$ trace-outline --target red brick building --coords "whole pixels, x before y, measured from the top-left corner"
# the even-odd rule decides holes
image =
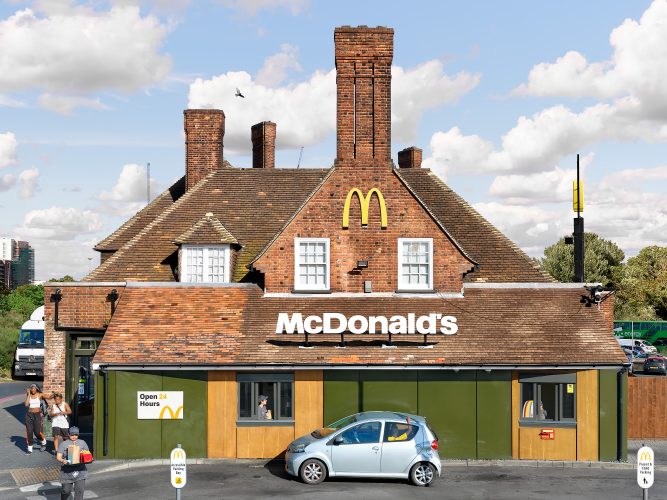
[[[613,336],[612,299],[596,305],[590,292],[579,284],[556,284],[518,248],[429,170],[421,167],[422,151],[415,147],[400,151],[396,167],[391,157],[391,74],[393,29],[339,27],[334,33],[337,86],[337,153],[332,167],[317,169],[275,168],[275,140],[281,125],[268,121],[252,126],[253,168],[237,168],[224,161],[225,114],[220,110],[185,110],[186,175],[95,247],[102,262],[82,283],[46,285],[46,389],[64,389],[77,408],[78,419],[94,428],[97,457],[161,457],[181,441],[192,456],[225,457],[274,457],[294,438],[350,413],[378,409],[424,414],[440,436],[442,456],[462,458],[531,458],[591,460],[622,458],[625,426],[623,403],[625,357]],[[268,395],[273,419],[259,421],[256,409],[258,394]],[[547,422],[537,420],[538,401],[546,408]],[[543,440],[545,425],[554,430],[553,439]],[[159,414],[150,407],[153,396],[165,399],[154,404]]]

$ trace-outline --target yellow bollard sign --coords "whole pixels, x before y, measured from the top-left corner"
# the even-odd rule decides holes
[[[171,476],[171,483],[173,487],[179,489],[184,487],[187,483],[186,452],[180,446],[171,450],[170,456]]]

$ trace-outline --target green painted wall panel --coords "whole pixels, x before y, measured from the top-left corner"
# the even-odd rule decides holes
[[[115,420],[114,416],[115,400],[115,372],[108,372],[108,380],[109,386],[108,390],[109,412],[107,429],[107,440],[108,454],[104,455],[103,450],[104,414],[104,380],[99,371],[95,371],[95,387],[94,414],[94,454],[96,459],[107,459],[114,458],[115,442]]]
[[[627,372],[624,372],[621,382],[622,386],[621,389],[621,393],[623,398],[622,407],[622,454],[621,461],[627,461],[627,440],[628,418],[628,377]]]
[[[477,459],[511,459],[511,372],[493,372],[477,371],[477,391],[476,395],[477,409]]]
[[[161,420],[138,420],[137,415],[137,391],[162,391],[162,377],[160,372],[126,372],[120,371],[115,373],[116,383],[116,402],[114,415],[115,425],[115,456],[119,458],[161,458],[162,441]]]
[[[416,414],[418,410],[418,394],[417,385],[418,375],[417,371],[393,371],[370,370],[360,372],[361,408],[364,411],[384,410],[406,412]]]
[[[180,442],[188,457],[207,457],[207,371],[188,372],[164,371],[162,375],[162,391],[183,391],[184,404],[183,419],[162,420],[162,444],[161,449],[163,458],[168,458],[172,449]]]
[[[618,441],[617,436],[617,373],[615,370],[599,370],[599,456],[601,461],[615,461],[617,458],[617,445]]]
[[[476,377],[475,372],[459,372],[421,371],[419,375],[418,394],[418,409],[417,413],[427,418],[429,424],[438,435],[440,456],[444,458],[476,458]]]
[[[346,370],[342,371],[324,371],[324,424],[332,423],[339,419],[352,414],[358,413],[360,409],[359,394],[359,372],[355,370]]]

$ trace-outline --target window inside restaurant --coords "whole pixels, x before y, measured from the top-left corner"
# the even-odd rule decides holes
[[[576,374],[564,374],[562,375],[528,375],[520,377],[521,389],[521,398],[520,419],[525,422],[538,421],[565,422],[574,422],[576,418]]]
[[[280,373],[258,374],[237,374],[238,392],[238,419],[242,421],[293,421],[293,391],[294,379],[293,374]]]

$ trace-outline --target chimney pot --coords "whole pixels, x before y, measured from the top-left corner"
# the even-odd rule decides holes
[[[398,158],[399,168],[420,168],[422,161],[422,149],[413,146],[404,149],[398,152]]]
[[[253,148],[253,168],[275,168],[275,151],[276,129],[276,123],[269,121],[265,121],[260,123],[256,124],[251,127],[251,137]]]
[[[225,126],[225,115],[222,110],[210,109],[186,109],[184,113],[184,127],[186,138],[186,191],[198,184],[202,179],[212,172],[223,167],[223,141]]]

